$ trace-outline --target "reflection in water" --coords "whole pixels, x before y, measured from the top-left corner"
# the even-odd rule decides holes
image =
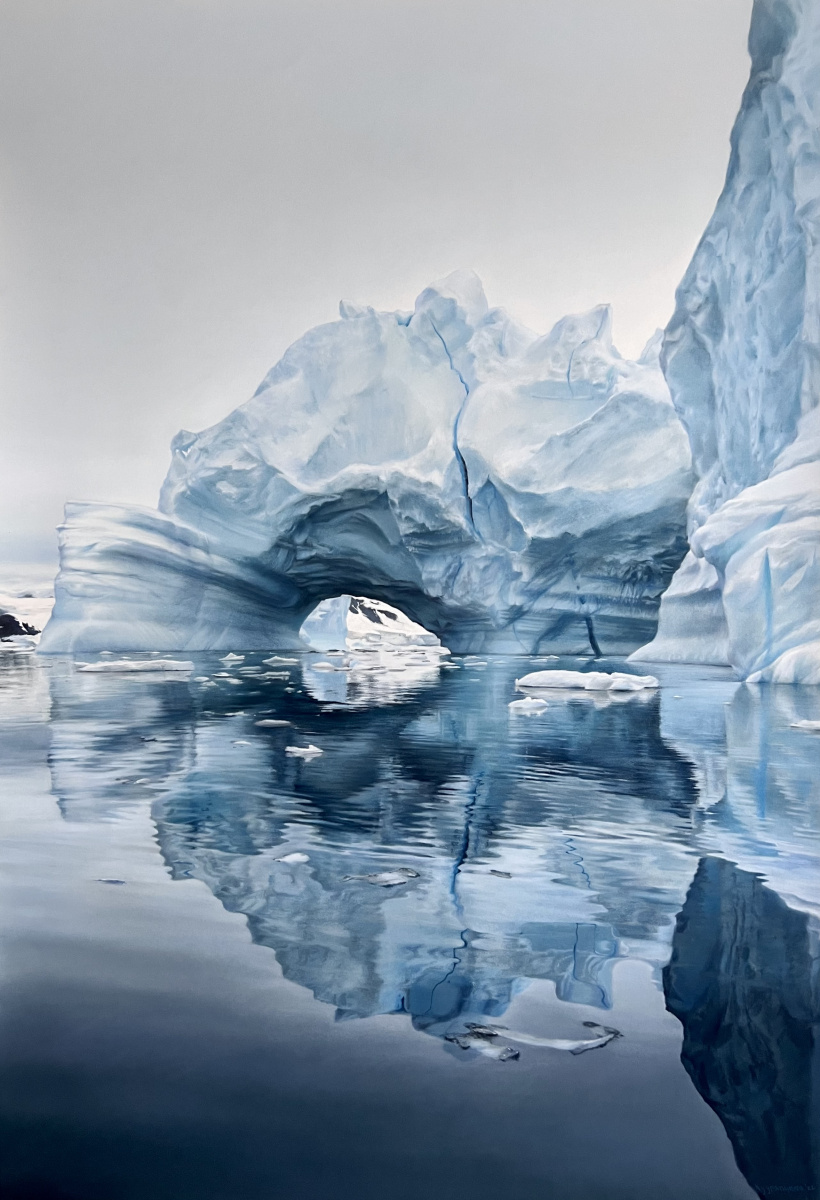
[[[682,1061],[702,1097],[721,1117],[744,1175],[762,1195],[778,1192],[812,1192],[816,1181],[816,1153],[817,1111],[812,1112],[812,1063],[818,1072],[813,1030],[820,1021],[817,927],[805,914],[789,907],[756,877],[723,860],[709,857],[702,859],[677,923],[671,960],[663,973],[667,1007],[680,1019],[684,1030]]]
[[[447,1037],[470,1021],[498,1018],[533,979],[550,981],[559,1000],[605,1010],[613,1004],[613,965],[631,957],[650,964],[660,988],[678,913],[674,957],[664,976],[669,1007],[684,1023],[686,1068],[729,1132],[742,1168],[755,1186],[809,1177],[808,1123],[809,1051],[808,933],[820,908],[820,881],[815,742],[790,727],[793,719],[818,716],[813,689],[741,687],[719,672],[669,670],[659,694],[635,693],[617,703],[589,694],[557,696],[539,717],[516,717],[508,708],[522,660],[458,661],[451,670],[398,680],[384,705],[339,673],[324,679],[294,663],[267,672],[262,656],[247,655],[239,668],[201,657],[190,681],[78,674],[65,663],[52,666],[52,784],[66,820],[111,819],[125,807],[151,802],[161,851],[174,877],[202,879],[228,911],[245,914],[254,941],[274,950],[286,976],[335,1008],[337,1020],[400,1012],[457,1055]],[[777,939],[791,970],[775,989],[776,964],[762,950]],[[361,877],[408,868],[404,882],[386,888]],[[285,750],[312,743],[323,755],[305,763]],[[256,723],[273,717],[291,724],[267,728]]]

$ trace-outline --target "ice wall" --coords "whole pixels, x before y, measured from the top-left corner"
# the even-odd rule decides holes
[[[815,0],[755,0],[749,42],[751,74],[732,135],[730,163],[723,193],[678,292],[675,313],[665,332],[661,360],[674,402],[689,435],[698,482],[688,506],[690,552],[663,598],[658,636],[634,657],[646,660],[729,662],[750,679],[820,683],[820,205],[820,4]]]
[[[363,594],[395,606],[455,650],[629,652],[653,635],[659,600],[685,550],[684,508],[692,487],[689,442],[673,408],[653,343],[638,362],[625,361],[613,346],[607,306],[564,320],[541,338],[488,304],[476,275],[459,271],[421,293],[411,314],[341,305],[341,320],[312,330],[289,349],[249,402],[203,433],[179,433],[157,511],[97,505],[69,505],[61,537],[61,564],[54,615],[40,642],[46,652],[86,650],[298,647],[300,626],[317,604],[330,596]]]

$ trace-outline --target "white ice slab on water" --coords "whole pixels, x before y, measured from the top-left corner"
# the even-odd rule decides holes
[[[560,689],[577,689],[589,691],[613,691],[630,692],[656,688],[660,685],[658,679],[652,675],[640,676],[617,672],[610,673],[593,671],[583,672],[564,670],[547,670],[529,673],[516,681],[516,687],[523,690]]]
[[[803,719],[791,723],[791,727],[805,732],[820,733],[820,720],[815,720]]]
[[[138,673],[153,672],[188,673],[194,669],[194,663],[190,661],[156,658],[148,660],[111,659],[101,662],[84,664],[78,667],[79,672],[90,673]]]
[[[292,864],[307,863],[309,860],[309,855],[301,852],[293,852],[278,858],[277,861],[288,864]]]
[[[547,710],[548,706],[547,702],[541,699],[528,697],[526,698],[512,701],[508,705],[509,710],[516,715],[537,715]]]
[[[297,757],[302,759],[308,761],[323,754],[324,751],[310,743],[307,747],[289,746],[285,747],[285,753],[292,757]]]

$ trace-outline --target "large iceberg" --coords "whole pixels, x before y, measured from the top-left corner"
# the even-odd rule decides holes
[[[341,320],[312,330],[290,348],[249,401],[209,430],[178,434],[158,509],[71,503],[61,533],[61,563],[54,614],[40,642],[42,651],[298,647],[300,626],[319,603],[331,597],[362,594],[395,606],[455,650],[629,652],[654,634],[659,601],[685,551],[685,507],[693,485],[689,445],[660,370],[656,337],[637,363],[623,358],[613,346],[609,307],[563,319],[548,335],[539,337],[487,302],[476,275],[459,271],[421,293],[411,314],[341,305]]]
[[[820,217],[820,4],[815,0],[755,0],[750,36],[751,75],[732,135],[732,151],[724,191],[678,292],[675,312],[664,336],[661,359],[674,403],[689,434],[698,481],[689,505],[689,551],[662,602],[658,635],[634,656],[641,660],[729,663],[751,681],[820,683]]]

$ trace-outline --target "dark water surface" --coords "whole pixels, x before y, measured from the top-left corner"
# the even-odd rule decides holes
[[[190,679],[80,673],[71,663],[5,650],[0,665],[0,1192],[5,1200],[485,1200],[711,1200],[814,1193],[817,1184],[820,1075],[817,1047],[820,904],[820,737],[792,726],[820,716],[819,689],[739,686],[725,671],[660,667],[661,691],[614,697],[556,694],[539,717],[511,714],[515,677],[535,667],[581,665],[517,659],[455,660],[455,668],[358,678],[248,654],[240,664],[199,656]],[[592,1039],[603,1026],[622,1035],[580,1054],[534,1042]],[[504,1026],[494,1038],[463,1041],[471,1024]],[[387,888],[361,877],[400,869],[406,881]],[[509,1045],[520,1057],[501,1062],[480,1051]],[[285,750],[310,744],[324,752],[306,761]],[[273,717],[292,721],[289,727],[259,727]]]

